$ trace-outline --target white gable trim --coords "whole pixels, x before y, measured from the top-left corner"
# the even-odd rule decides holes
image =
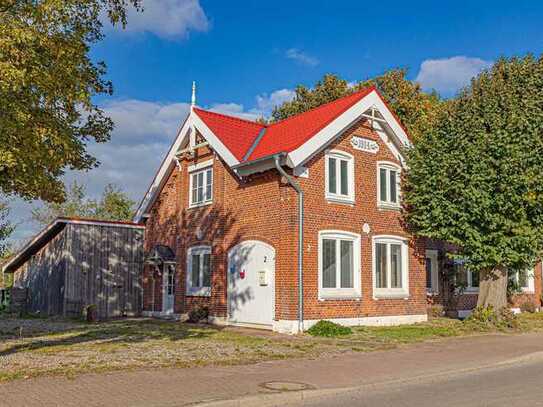
[[[288,159],[289,163],[292,167],[296,167],[302,164],[306,161],[314,154],[319,151],[331,141],[332,139],[345,130],[363,114],[374,106],[379,111],[390,128],[392,134],[402,146],[411,146],[411,142],[401,125],[380,97],[375,90],[374,90],[355,104],[295,150],[288,154]],[[398,149],[394,149],[395,155],[400,153]],[[391,143],[386,143],[389,148]]]
[[[198,116],[192,109],[182,126],[178,132],[176,137],[165,158],[160,165],[159,169],[140,204],[133,218],[135,222],[141,222],[145,213],[155,200],[157,195],[166,181],[166,178],[175,164],[176,154],[187,138],[191,136],[193,127],[197,129],[209,143],[212,148],[221,156],[230,167],[239,164],[239,162],[228,149],[219,139]]]

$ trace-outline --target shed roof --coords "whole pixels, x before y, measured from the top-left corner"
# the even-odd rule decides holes
[[[1,270],[6,273],[14,272],[33,256],[37,253],[66,227],[67,224],[79,224],[105,226],[123,227],[134,228],[139,228],[143,229],[145,226],[134,222],[99,220],[95,219],[66,217],[57,218],[30,240],[24,247],[1,266]]]

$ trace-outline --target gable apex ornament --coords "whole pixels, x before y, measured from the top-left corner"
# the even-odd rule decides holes
[[[196,104],[196,83],[194,80],[192,83],[192,88],[191,103],[191,107],[195,106]]]

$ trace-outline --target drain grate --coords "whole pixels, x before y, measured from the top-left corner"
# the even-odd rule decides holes
[[[264,387],[266,389],[279,392],[290,392],[301,391],[310,389],[314,389],[314,386],[304,383],[299,382],[277,381],[272,381],[261,384],[261,387]]]

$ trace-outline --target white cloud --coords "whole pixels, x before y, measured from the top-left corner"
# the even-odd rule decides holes
[[[281,89],[275,91],[268,95],[266,93],[256,96],[256,108],[252,111],[258,111],[261,115],[265,116],[269,116],[275,106],[281,105],[285,102],[290,101],[295,97],[295,91],[288,89]]]
[[[209,110],[220,113],[224,114],[238,117],[249,120],[253,120],[259,119],[260,115],[252,111],[245,111],[243,104],[229,103],[215,103],[217,104],[212,104]]]
[[[285,56],[286,58],[294,60],[304,65],[311,66],[315,66],[319,64],[319,60],[316,58],[307,54],[300,50],[296,48],[290,48],[285,52]]]
[[[261,117],[269,117],[274,107],[280,105],[285,102],[293,99],[295,95],[295,91],[288,89],[282,89],[274,91],[270,94],[264,93],[256,96],[255,101],[256,105],[247,111],[242,104],[230,103],[220,103],[211,105],[210,110],[221,113],[231,115],[250,120],[255,120]]]
[[[173,103],[169,104],[130,99],[128,100],[114,101],[106,104],[102,107],[106,114],[111,117],[115,124],[115,130],[111,139],[111,143],[116,144],[126,144],[145,143],[162,141],[163,142],[171,139],[172,135],[180,124],[180,118],[184,118],[189,113],[190,105],[186,103]]]
[[[483,70],[491,66],[492,62],[477,58],[471,58],[464,56],[455,56],[455,57],[439,59],[431,59],[423,61],[420,67],[420,70],[415,80],[420,83],[424,90],[429,90],[434,89],[444,95],[451,95],[468,84],[471,79]]]
[[[143,5],[144,9],[143,12],[138,12],[133,8],[129,9],[127,18],[128,22],[124,31],[129,32],[150,32],[160,37],[167,38],[186,38],[190,31],[206,32],[210,28],[210,23],[201,5],[199,0],[146,0]]]

